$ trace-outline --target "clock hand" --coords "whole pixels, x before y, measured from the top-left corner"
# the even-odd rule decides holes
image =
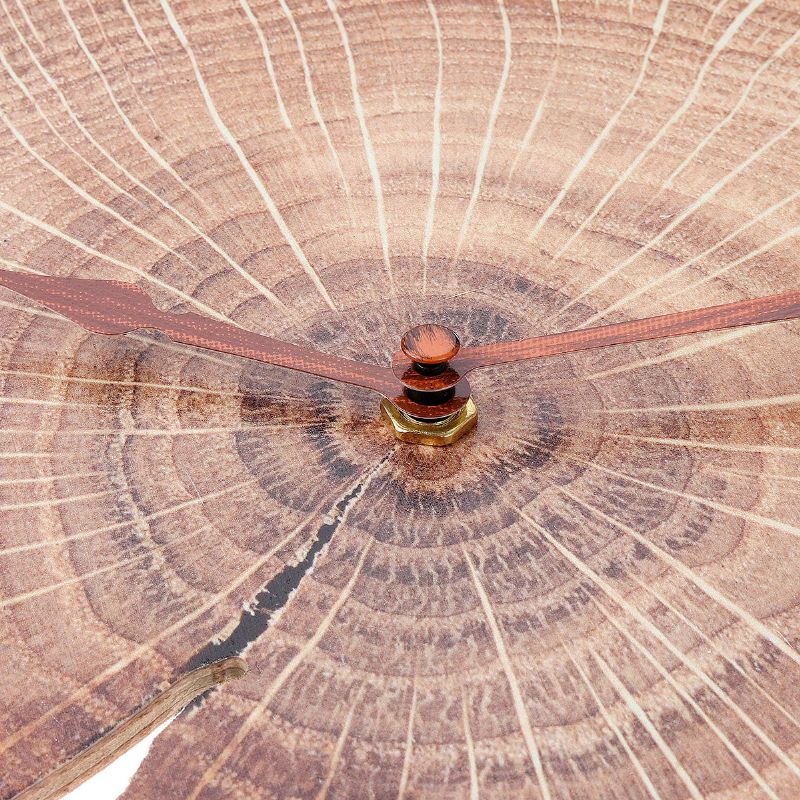
[[[442,391],[454,385],[470,371],[477,368],[586,350],[748,325],[800,318],[800,290],[785,293],[637,320],[507,342],[460,348],[456,336],[446,329],[436,325],[424,325],[412,330],[415,347],[404,345],[403,352],[394,355],[393,371],[406,387]]]
[[[800,290],[654,317],[514,341],[460,349],[457,358],[450,363],[462,374],[474,368],[579,351],[742,326],[800,318]]]
[[[0,269],[0,284],[48,307],[93,332],[110,335],[146,328],[161,331],[175,342],[231,354],[370,389],[387,397],[395,407],[419,419],[439,420],[460,410],[469,399],[469,386],[463,378],[471,369],[585,350],[727,328],[800,318],[800,291],[796,291],[633,321],[463,349],[453,333],[436,325],[417,326],[403,336],[403,351],[394,357],[391,369],[334,356],[241,329],[234,325],[193,313],[159,311],[145,291],[134,284],[114,281],[51,277]]]
[[[193,313],[173,313],[159,310],[145,291],[134,284],[119,281],[53,277],[0,269],[0,284],[45,306],[93,332],[109,335],[126,333],[143,328],[159,330],[175,342],[235,355],[370,389],[393,398],[402,388],[389,369],[331,355],[244,330],[234,325]]]

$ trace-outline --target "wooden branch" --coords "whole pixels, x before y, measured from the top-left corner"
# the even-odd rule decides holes
[[[240,677],[246,673],[246,665],[242,659],[233,657],[198,668],[181,676],[177,681],[150,701],[141,709],[84,749],[79,758],[68,761],[17,795],[20,800],[49,800],[75,788],[110,764],[121,754],[142,740],[198,697],[227,680]]]

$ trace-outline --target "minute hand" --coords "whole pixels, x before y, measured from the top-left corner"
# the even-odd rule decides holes
[[[124,333],[144,328],[161,331],[175,342],[243,357],[370,389],[391,397],[398,392],[398,383],[389,369],[324,353],[244,330],[235,325],[193,313],[176,313],[158,310],[146,292],[135,284],[116,281],[52,277],[0,269],[0,284],[51,309],[93,332],[110,335]]]
[[[617,345],[756,324],[800,318],[800,290],[785,293],[626,322],[520,340],[461,349],[451,364],[462,375],[475,368]]]

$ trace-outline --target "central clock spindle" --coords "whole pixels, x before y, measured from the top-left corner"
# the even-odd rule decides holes
[[[449,329],[435,324],[424,324],[415,327],[406,332],[401,339],[401,350],[412,362],[415,369],[422,375],[437,375],[444,371],[449,360],[455,357],[460,349],[460,341],[457,335]]]
[[[404,356],[410,360],[414,375],[413,381],[405,380],[404,395],[415,403],[425,406],[432,411],[441,405],[444,410],[455,394],[455,389],[450,381],[441,380],[449,367],[449,362],[458,354],[461,345],[458,336],[448,328],[434,324],[417,325],[405,333],[401,340],[401,350]],[[477,409],[472,399],[467,399],[465,404],[455,412],[444,411],[441,417],[419,417],[404,411],[388,400],[381,401],[381,412],[397,438],[403,441],[436,446],[452,444],[474,428],[477,422]]]

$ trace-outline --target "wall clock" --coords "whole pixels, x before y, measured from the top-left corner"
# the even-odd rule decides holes
[[[800,201],[800,7],[790,0],[551,0],[213,0],[0,0],[2,241],[0,248],[0,798],[57,798],[179,709],[188,707],[157,741],[125,798],[213,798],[795,798],[800,796],[800,643],[797,259]]]

